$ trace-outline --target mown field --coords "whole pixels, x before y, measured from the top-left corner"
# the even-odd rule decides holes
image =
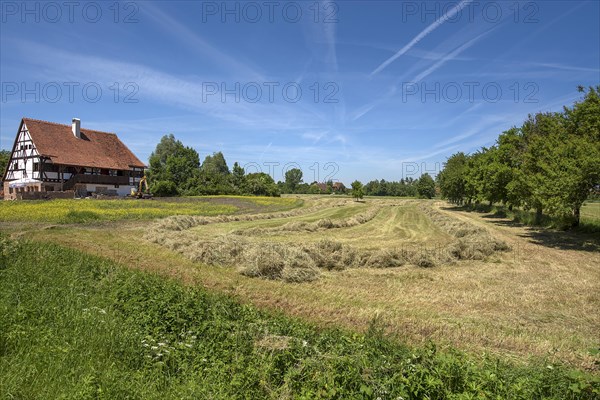
[[[205,198],[179,200],[193,211],[147,220],[120,220],[114,214],[99,225],[96,220],[64,223],[41,212],[26,224],[16,224],[14,217],[0,219],[0,230],[11,233],[20,245],[3,246],[2,293],[2,326],[8,326],[0,338],[3,386],[13,398],[95,397],[172,398],[500,398],[595,398],[599,395],[600,303],[600,238],[593,234],[532,229],[493,214],[458,211],[436,201],[371,199],[361,204],[339,196],[313,197],[275,199]],[[155,200],[153,207],[169,209],[169,201]],[[234,207],[218,215],[206,207]],[[14,202],[12,210],[21,212],[30,205]],[[76,211],[82,203],[74,201],[67,206]],[[0,216],[8,215],[0,204]]]
[[[433,343],[421,348],[412,348],[387,339],[377,319],[373,320],[365,335],[337,329],[322,329],[279,314],[264,312],[194,286],[186,287],[177,282],[152,274],[131,271],[100,258],[57,246],[25,242],[3,242],[0,275],[0,324],[4,327],[0,334],[0,390],[3,398],[127,398],[153,399],[176,398],[401,398],[410,399],[433,398],[591,399],[600,394],[597,377],[549,363],[521,366],[487,358],[475,362],[458,351],[439,351]]]

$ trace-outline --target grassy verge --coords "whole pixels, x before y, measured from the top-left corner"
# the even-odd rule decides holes
[[[371,398],[430,398],[593,399],[600,394],[599,377],[541,361],[523,366],[485,357],[476,361],[460,352],[449,350],[440,351],[432,344],[421,347],[407,347],[387,339],[375,319],[366,335],[333,329],[318,329],[297,319],[243,305],[226,296],[211,293],[195,286],[186,286],[153,274],[130,271],[104,259],[55,245],[24,241],[12,242],[0,239],[0,398]]]

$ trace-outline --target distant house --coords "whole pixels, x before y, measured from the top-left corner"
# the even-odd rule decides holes
[[[336,192],[342,193],[346,191],[346,188],[344,184],[340,182],[334,182],[332,186],[333,191]]]
[[[335,182],[331,184],[331,189],[327,183],[315,183],[319,189],[322,193],[343,193],[347,190],[343,183],[339,182]]]
[[[85,196],[94,193],[103,193],[123,196],[131,192],[132,188],[137,186],[144,173],[145,164],[140,161],[115,134],[81,128],[80,120],[74,118],[71,125],[66,125],[26,118],[22,118],[15,140],[10,159],[3,176],[5,199],[34,198],[32,193],[41,192],[73,191],[77,196]]]
[[[321,192],[326,193],[328,192],[328,185],[325,183],[316,183],[317,186]]]

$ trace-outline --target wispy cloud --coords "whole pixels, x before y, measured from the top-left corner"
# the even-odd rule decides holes
[[[453,18],[456,14],[462,10],[466,5],[473,0],[462,0],[459,4],[451,9],[423,30],[406,45],[392,56],[386,60],[371,72],[370,76],[372,77],[380,72],[397,59],[408,51],[419,42],[449,19]]]
[[[551,69],[555,69],[568,71],[585,72],[593,72],[597,73],[600,72],[600,68],[590,68],[574,66],[565,64],[555,63],[548,63],[532,62],[530,63],[526,63],[526,65],[537,66]]]
[[[497,26],[483,33],[482,33],[458,47],[446,55],[430,67],[424,71],[418,74],[413,80],[415,83],[420,81],[435,71],[449,61],[453,60],[459,55],[473,45],[482,38],[498,27],[499,25]]]
[[[143,3],[140,10],[154,21],[157,26],[161,27],[163,31],[170,35],[174,36],[185,43],[189,44],[190,51],[199,52],[208,57],[209,61],[216,63],[221,67],[233,73],[237,76],[246,79],[265,80],[263,75],[254,68],[250,67],[248,61],[240,61],[239,56],[234,57],[220,49],[214,46],[195,32],[187,27],[180,21],[175,19],[150,1]]]
[[[74,81],[86,82],[92,80],[109,86],[114,82],[135,82],[139,87],[139,97],[140,101],[164,104],[187,111],[201,112],[210,117],[226,121],[236,126],[276,130],[299,129],[311,129],[324,123],[317,113],[310,111],[311,104],[289,103],[282,98],[274,103],[253,103],[242,100],[237,102],[229,96],[228,101],[223,101],[220,93],[204,98],[202,93],[206,90],[202,82],[210,82],[215,79],[172,75],[142,64],[124,62],[65,51],[28,42],[23,45],[38,56],[31,58],[22,58],[23,64],[43,72],[45,81],[60,80],[60,77],[68,76]]]

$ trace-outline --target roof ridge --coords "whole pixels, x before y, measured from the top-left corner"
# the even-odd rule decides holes
[[[44,123],[61,126],[67,127],[71,128],[71,125],[67,124],[62,124],[60,123],[43,120],[33,118],[23,117],[23,120],[29,120],[31,121]],[[108,134],[117,136],[116,133],[112,132],[100,131],[92,129],[82,127],[81,130],[100,133],[104,134]]]

